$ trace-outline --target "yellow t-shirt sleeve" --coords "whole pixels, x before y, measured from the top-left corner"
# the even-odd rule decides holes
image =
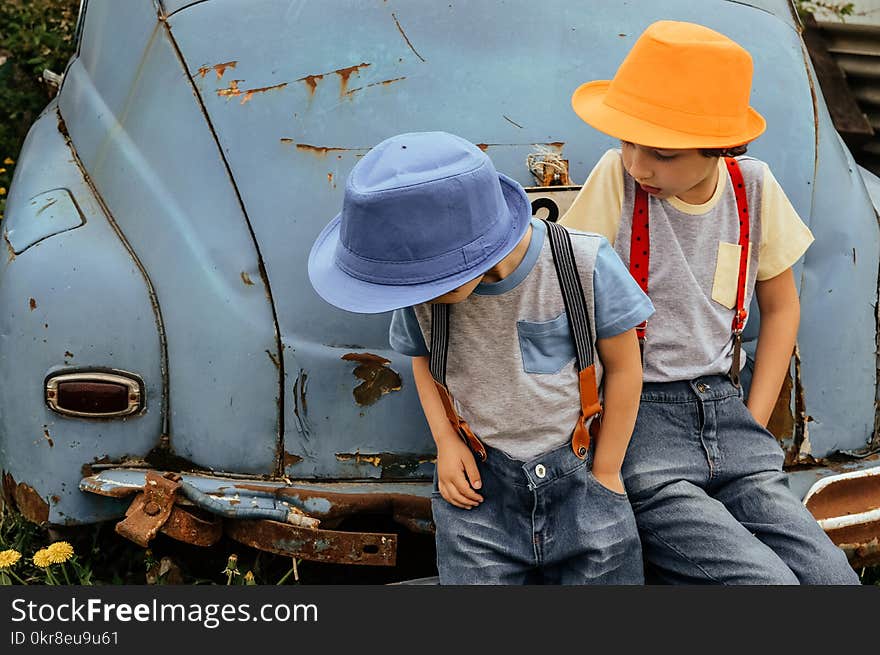
[[[789,268],[804,254],[814,239],[811,232],[798,215],[770,170],[765,163],[761,207],[761,225],[762,235],[759,252],[757,278],[758,282],[775,277]]]
[[[618,231],[623,200],[623,170],[619,151],[609,149],[596,164],[568,211],[557,222],[567,227],[587,232],[593,232],[604,235],[613,246]]]

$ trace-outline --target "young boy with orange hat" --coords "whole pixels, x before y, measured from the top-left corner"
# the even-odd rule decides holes
[[[620,467],[637,410],[641,373],[635,327],[654,310],[606,240],[533,219],[529,200],[520,184],[495,171],[490,159],[474,144],[445,132],[399,134],[376,145],[354,166],[346,185],[342,211],[319,235],[309,257],[309,277],[316,292],[333,305],[359,314],[394,311],[389,338],[396,351],[412,357],[413,375],[426,418],[438,448],[432,504],[440,584],[642,584],[643,566],[635,520],[620,478]],[[601,410],[599,388],[605,390],[601,427],[595,419]]]
[[[859,584],[846,558],[787,487],[781,448],[766,426],[791,359],[799,321],[799,301],[791,268],[814,240],[764,162],[743,156],[747,144],[765,131],[765,120],[748,104],[753,69],[750,53],[727,37],[702,25],[662,20],[645,29],[610,81],[590,81],[573,92],[573,110],[592,127],[621,140],[621,150],[609,150],[599,161],[561,224],[605,235],[655,305],[656,314],[638,329],[643,351],[644,382],[637,421],[621,472],[637,518],[648,575],[661,581],[676,583],[766,584]],[[753,292],[757,298],[761,319],[753,378],[746,404],[740,385],[742,331]]]

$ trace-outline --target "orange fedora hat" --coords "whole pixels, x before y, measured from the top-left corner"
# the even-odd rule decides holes
[[[748,104],[753,68],[751,54],[727,37],[702,25],[673,21],[658,21],[649,26],[638,39],[620,66],[613,79],[588,82],[577,88],[572,97],[572,107],[580,118],[597,129],[616,138],[650,147],[675,149],[694,148],[726,148],[747,143],[763,133],[766,127],[765,119]]]

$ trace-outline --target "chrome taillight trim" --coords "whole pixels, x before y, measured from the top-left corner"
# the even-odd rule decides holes
[[[50,409],[62,415],[86,418],[118,418],[128,416],[139,412],[143,407],[144,396],[142,384],[136,377],[104,372],[91,372],[83,371],[52,376],[47,379],[45,385],[45,400]],[[123,410],[111,412],[83,412],[67,409],[58,405],[58,391],[59,385],[67,382],[85,383],[90,382],[101,382],[121,385],[127,387],[127,407]]]

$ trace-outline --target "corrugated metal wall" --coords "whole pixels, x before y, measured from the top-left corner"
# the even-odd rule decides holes
[[[831,22],[818,22],[829,52],[834,58],[846,77],[849,86],[861,110],[867,117],[875,132],[874,136],[853,151],[853,155],[860,164],[880,175],[880,26],[860,24]]]

